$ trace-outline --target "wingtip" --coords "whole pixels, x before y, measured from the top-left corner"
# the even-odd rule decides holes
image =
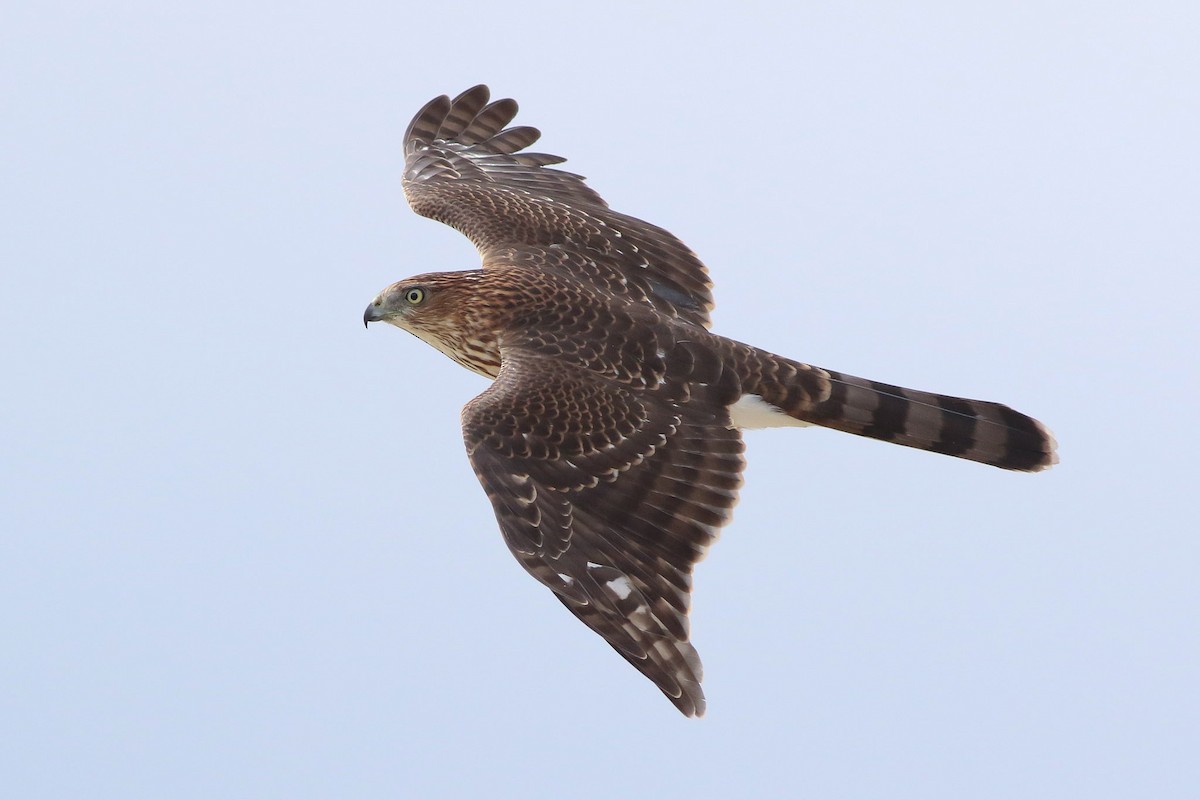
[[[488,85],[483,83],[479,83],[461,92],[453,99],[452,104],[459,104],[460,102],[473,101],[486,105],[490,97],[490,89]]]

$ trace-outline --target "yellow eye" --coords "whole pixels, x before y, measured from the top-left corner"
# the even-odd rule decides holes
[[[426,293],[424,289],[418,287],[414,287],[407,290],[404,295],[404,298],[407,303],[414,306],[421,304],[426,299]]]

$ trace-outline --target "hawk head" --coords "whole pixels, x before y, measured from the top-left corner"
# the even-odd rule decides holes
[[[372,322],[385,322],[407,331],[469,369],[489,377],[496,377],[500,366],[497,329],[486,314],[478,313],[477,286],[481,271],[434,273],[415,276],[387,286],[368,306],[363,314],[364,326]]]

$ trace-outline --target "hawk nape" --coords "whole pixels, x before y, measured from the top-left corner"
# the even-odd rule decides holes
[[[409,331],[462,365],[495,381],[461,413],[467,455],[497,515],[503,537],[517,560],[571,611],[654,683],[687,716],[704,713],[700,658],[688,639],[691,573],[732,513],[744,464],[741,428],[813,424],[1012,470],[1039,471],[1057,462],[1054,439],[1041,423],[1004,405],[910,390],[800,363],[709,332],[712,294],[705,267],[690,249],[662,228],[614,211],[577,175],[551,168],[564,158],[523,151],[541,135],[534,127],[506,127],[518,110],[511,98],[489,103],[489,89],[478,85],[455,98],[437,97],[418,113],[405,133],[404,191],[415,212],[455,227],[474,243],[482,258],[482,269],[419,275],[387,287],[366,309],[363,322],[383,321]]]

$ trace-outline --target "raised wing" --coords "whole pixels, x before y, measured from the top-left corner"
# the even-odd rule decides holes
[[[700,658],[689,640],[688,617],[692,570],[730,517],[741,481],[743,444],[715,394],[724,391],[719,382],[700,384],[666,374],[660,390],[639,392],[584,369],[549,359],[507,352],[497,381],[463,410],[464,435],[470,460],[495,510],[507,544],[520,563],[580,619],[651,680],[688,717],[704,713]]]
[[[515,100],[504,99],[489,103],[489,88],[480,84],[451,100],[444,95],[431,101],[412,120],[405,135],[406,166],[403,185],[411,207],[420,214],[450,225],[471,239],[483,257],[484,266],[513,263],[552,264],[614,293],[626,294],[672,316],[707,327],[713,302],[707,270],[695,254],[669,232],[636,218],[614,212],[581,176],[549,167],[566,159],[548,154],[521,152],[540,137],[538,129],[525,126],[505,128],[518,111]]]

